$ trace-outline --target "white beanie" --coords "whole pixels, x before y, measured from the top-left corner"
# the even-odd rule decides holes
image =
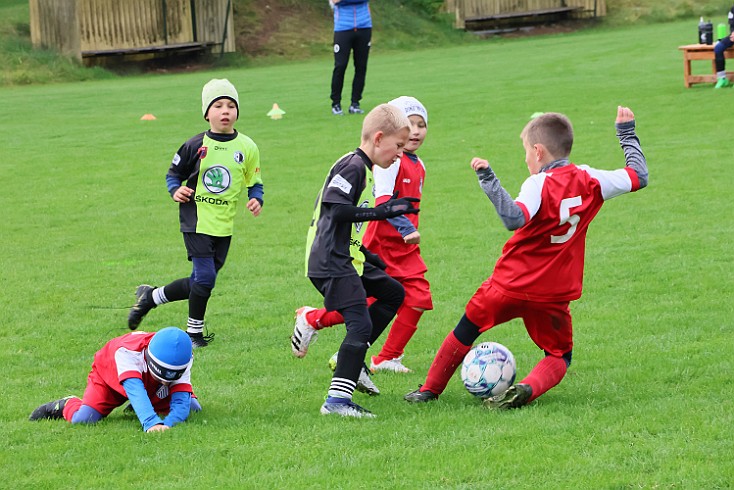
[[[223,98],[228,98],[234,101],[237,106],[239,116],[239,109],[238,92],[231,82],[226,79],[212,79],[202,88],[202,105],[203,115],[206,120],[208,111],[212,104],[216,101]]]
[[[417,98],[406,96],[402,96],[390,101],[388,103],[403,110],[406,116],[417,115],[422,117],[427,125],[428,119],[427,111],[421,102],[416,99]]]

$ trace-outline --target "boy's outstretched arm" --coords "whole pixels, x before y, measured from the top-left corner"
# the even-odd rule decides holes
[[[639,182],[639,189],[646,187],[648,183],[648,169],[645,157],[641,149],[640,142],[635,132],[635,123],[634,114],[628,107],[618,106],[617,114],[615,124],[618,138],[625,155],[626,166],[632,169],[635,173]]]
[[[476,173],[479,179],[479,184],[494,206],[505,227],[511,231],[521,228],[526,222],[525,215],[521,207],[517,205],[510,195],[503,187],[486,160],[475,157],[471,162],[471,167]]]
[[[171,427],[186,420],[189,416],[191,403],[191,393],[178,391],[171,393],[170,409],[169,413],[163,421],[164,425]]]
[[[155,411],[149,398],[144,385],[140,378],[129,378],[122,381],[122,385],[134,410],[142,425],[145,432],[151,431],[154,426],[163,425],[163,421],[159,417]]]
[[[421,209],[413,207],[412,203],[419,202],[419,199],[411,197],[397,198],[394,197],[388,201],[373,208],[364,208],[343,204],[325,203],[326,205],[333,206],[334,214],[333,212],[334,219],[338,221],[357,222],[383,220],[406,214],[418,213]]]

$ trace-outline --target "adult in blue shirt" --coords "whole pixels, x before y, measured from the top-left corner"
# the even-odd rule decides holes
[[[368,58],[371,42],[372,24],[369,6],[369,0],[330,0],[334,15],[334,67],[331,85],[332,115],[343,115],[341,104],[342,93],[345,72],[349,62],[350,51],[354,53],[354,76],[352,84],[351,101],[348,111],[351,114],[360,114],[364,112],[360,107],[360,102],[365,83]]]

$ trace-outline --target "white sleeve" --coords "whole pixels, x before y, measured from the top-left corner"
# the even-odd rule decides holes
[[[541,204],[542,188],[543,190],[544,181],[547,175],[544,171],[540,173],[532,175],[523,182],[519,195],[515,200],[516,203],[522,203],[528,211],[528,222],[538,211]]]
[[[395,186],[396,179],[400,168],[400,162],[396,162],[386,169],[377,166],[373,166],[373,175],[375,186],[375,198],[378,198],[382,196],[392,196]]]
[[[578,168],[584,170],[593,178],[599,182],[601,186],[602,196],[605,201],[623,194],[631,192],[632,188],[632,183],[627,169],[619,169],[610,171],[606,170],[601,170],[592,168],[586,165],[579,165]]]
[[[134,351],[121,347],[116,351],[114,356],[118,375],[119,376],[126,372],[135,371],[142,373],[146,371],[144,356],[142,352]]]

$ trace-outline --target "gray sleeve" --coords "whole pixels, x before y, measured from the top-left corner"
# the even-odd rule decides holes
[[[641,190],[648,185],[648,169],[645,157],[642,151],[639,140],[635,132],[635,120],[616,124],[617,137],[619,138],[620,145],[623,150],[625,157],[626,166],[632,168],[637,174]]]
[[[520,228],[526,223],[525,216],[520,206],[518,206],[510,195],[502,186],[499,180],[491,169],[487,168],[476,172],[478,177],[480,186],[493,204],[494,205],[498,215],[507,229],[511,231]]]

